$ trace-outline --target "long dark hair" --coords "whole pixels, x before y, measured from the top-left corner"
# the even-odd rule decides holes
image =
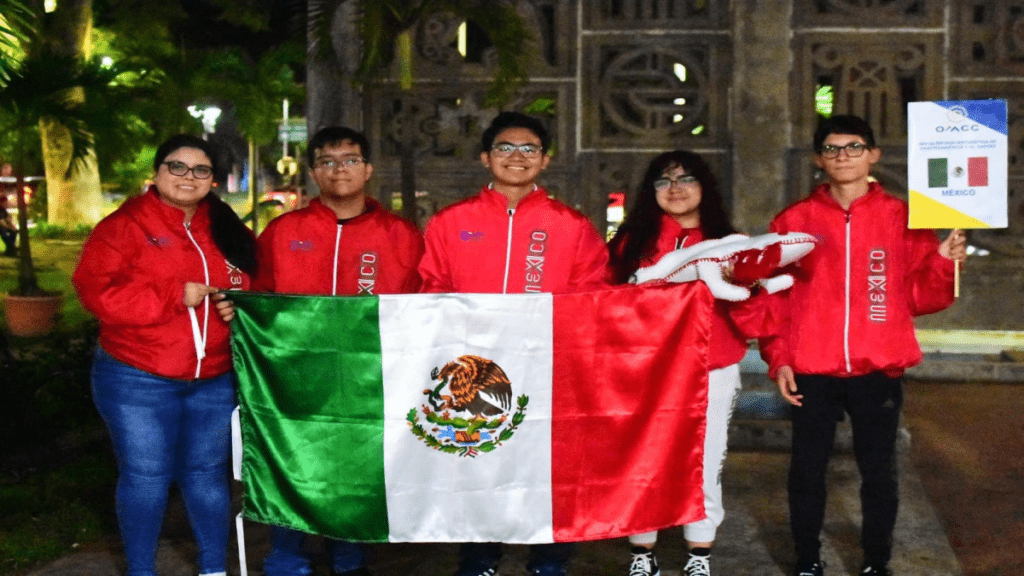
[[[717,239],[736,232],[730,221],[717,186],[717,182],[708,165],[698,154],[689,151],[675,150],[658,155],[649,164],[632,208],[610,242],[612,281],[616,283],[624,283],[640,266],[643,260],[654,255],[658,238],[660,234],[663,211],[657,202],[654,182],[662,178],[665,173],[677,167],[696,177],[701,187],[701,200],[698,206],[701,230],[705,239]]]
[[[257,267],[256,251],[257,247],[254,236],[230,206],[211,190],[203,200],[209,204],[210,233],[214,243],[229,262],[251,276],[255,274]],[[182,134],[171,137],[158,147],[153,163],[154,171],[158,171],[168,155],[182,148],[191,148],[200,150],[209,158],[215,178],[219,173],[219,156],[216,149],[210,142],[189,134]]]

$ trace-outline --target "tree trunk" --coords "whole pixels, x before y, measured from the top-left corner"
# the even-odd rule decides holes
[[[47,186],[47,221],[52,224],[71,226],[82,224],[96,224],[102,217],[101,205],[102,199],[97,160],[92,152],[68,174],[71,156],[71,139],[65,126],[51,121],[40,121],[40,133]]]
[[[94,224],[102,218],[102,198],[97,160],[93,152],[69,174],[71,151],[71,140],[66,128],[58,124],[44,121],[39,124],[47,186],[47,219],[50,223],[68,226],[83,224]],[[88,58],[91,52],[92,0],[61,0],[56,10],[45,17],[42,24],[48,47],[62,53]],[[72,96],[84,99],[84,94],[80,91]]]
[[[19,272],[17,288],[14,293],[20,296],[34,296],[41,295],[31,253],[27,213],[27,207],[24,194],[25,178],[24,159],[25,129],[19,126],[17,136],[17,156],[15,166],[16,181],[15,186],[16,203],[18,210],[18,239]]]

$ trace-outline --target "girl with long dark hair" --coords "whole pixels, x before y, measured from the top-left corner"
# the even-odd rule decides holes
[[[677,150],[661,154],[652,160],[646,172],[633,206],[610,243],[609,277],[613,284],[626,283],[638,268],[652,265],[668,252],[704,241],[721,238],[736,232],[729,220],[713,174],[704,160],[695,153]],[[719,477],[726,454],[727,432],[735,397],[740,385],[739,363],[746,351],[746,338],[756,336],[742,333],[737,326],[744,305],[716,301],[711,329],[707,423],[704,447],[703,476],[706,519],[686,525],[683,532],[691,552],[683,571],[686,576],[710,576],[709,558],[716,531],[724,515]],[[658,576],[659,570],[653,550],[657,537],[657,531],[631,536],[632,554],[629,576]]]

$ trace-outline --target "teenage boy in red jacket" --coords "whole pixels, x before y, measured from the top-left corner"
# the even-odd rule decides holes
[[[790,520],[796,548],[798,576],[822,576],[819,536],[825,509],[825,477],[837,423],[844,411],[850,415],[855,455],[862,478],[862,545],[864,549],[863,575],[887,575],[898,502],[895,444],[903,396],[902,375],[905,369],[921,362],[922,355],[914,334],[913,317],[943,310],[953,302],[954,261],[966,260],[965,235],[956,229],[940,244],[932,230],[908,230],[908,203],[887,194],[880,184],[868,178],[871,167],[881,158],[870,126],[860,117],[839,115],[822,121],[813,137],[817,165],[828,173],[829,181],[780,213],[770,224],[771,232],[806,232],[818,238],[817,248],[796,264],[794,287],[772,298],[773,316],[781,320],[774,337],[762,341],[762,349],[783,397],[792,405],[793,438],[789,485]]]
[[[364,186],[374,172],[369,160],[369,144],[363,134],[345,127],[327,127],[316,133],[309,143],[307,155],[311,176],[320,189],[320,195],[303,208],[284,214],[272,221],[259,238],[259,268],[254,284],[255,289],[283,293],[338,295],[360,295],[416,293],[421,285],[416,266],[423,254],[423,240],[415,226],[385,210],[380,204],[365,195]],[[308,576],[311,572],[310,557],[304,550],[305,533],[272,525],[271,530],[272,549],[264,562],[264,575],[269,576]],[[339,576],[368,576],[362,545],[328,539],[332,573]]]
[[[426,250],[419,267],[424,292],[503,293],[584,291],[603,287],[608,256],[605,243],[592,224],[579,212],[549,197],[547,191],[534,182],[550,161],[548,132],[539,120],[519,113],[505,112],[498,115],[482,136],[481,163],[491,171],[492,181],[476,195],[439,211],[429,222],[425,230]],[[460,565],[456,576],[495,576],[502,551],[501,543],[464,543],[460,549]],[[528,569],[533,575],[560,576],[565,574],[572,549],[571,543],[531,545]]]

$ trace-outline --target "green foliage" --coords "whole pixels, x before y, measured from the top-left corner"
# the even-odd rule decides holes
[[[108,125],[117,114],[107,110],[108,105],[116,109],[124,88],[117,81],[122,72],[118,67],[103,67],[99,60],[84,60],[74,56],[55,52],[44,47],[36,50],[18,62],[0,60],[0,113],[0,140],[8,139],[13,150],[15,175],[18,179],[26,175],[25,151],[39,148],[37,126],[44,120],[61,124],[69,133],[72,151],[68,172],[72,173],[82,167],[93,145],[92,129]],[[45,293],[40,289],[32,261],[27,221],[28,212],[19,193],[19,281],[16,293],[24,296]],[[113,126],[110,133],[118,133],[118,128]]]
[[[556,106],[556,102],[554,99],[546,97],[538,97],[523,108],[523,112],[527,114],[541,116],[554,117],[557,111]]]
[[[133,195],[152,171],[143,158],[152,159],[152,149],[169,136],[180,133],[200,133],[203,125],[186,111],[188,106],[214,104],[225,110],[221,123],[235,121],[241,134],[261,145],[275,141],[282,98],[287,98],[298,105],[304,100],[304,89],[296,80],[294,71],[305,65],[301,45],[291,40],[256,50],[230,46],[199,46],[189,43],[184,32],[195,24],[189,21],[185,3],[150,0],[97,0],[97,52],[107,55],[119,63],[130,63],[137,74],[130,79],[133,87],[149,90],[149,95],[142,95],[124,109],[125,123],[135,135],[133,141],[112,143],[110,148],[104,147],[104,139],[97,134],[97,150],[104,182],[116,184],[119,191]],[[263,0],[208,0],[204,3],[218,7],[223,26],[254,33],[269,29],[270,12]]]
[[[27,39],[26,31],[30,30],[35,27],[36,16],[26,3],[19,0],[0,0],[0,60],[6,60],[12,56],[8,55],[13,52],[20,52],[21,48],[20,43]],[[7,78],[0,72],[0,81]]]
[[[193,86],[197,94],[203,94],[205,98],[217,98],[231,103],[241,133],[259,144],[269,144],[277,138],[277,127],[281,114],[281,102],[284,97],[294,101],[303,99],[304,91],[296,82],[291,66],[303,64],[303,50],[295,43],[285,43],[265,52],[255,61],[242,48],[226,48],[206,53],[202,64],[196,71],[196,79]]]
[[[72,227],[53,224],[43,221],[37,221],[35,226],[31,231],[32,238],[47,239],[77,239],[84,240],[92,232],[92,226],[85,224],[80,224]]]
[[[146,182],[152,175],[152,164],[156,149],[155,145],[145,144],[135,149],[116,154],[114,159],[108,163],[101,163],[101,175],[104,181],[104,187],[129,197],[135,196],[141,193]]]

